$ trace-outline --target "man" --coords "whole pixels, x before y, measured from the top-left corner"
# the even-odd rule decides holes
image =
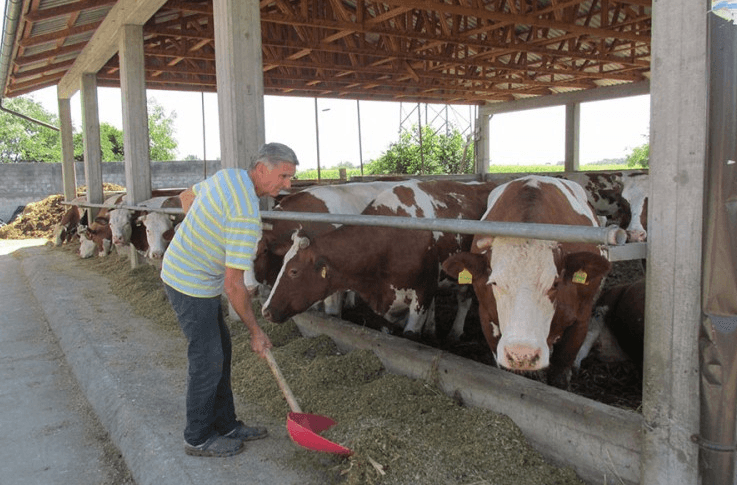
[[[263,438],[268,432],[261,426],[248,427],[236,419],[231,384],[231,341],[221,306],[221,296],[224,292],[233,308],[250,332],[252,350],[263,357],[272,344],[257,323],[244,281],[244,270],[251,269],[261,231],[259,196],[276,196],[281,189],[290,187],[298,162],[296,155],[288,146],[278,143],[270,143],[261,147],[256,160],[248,170],[224,169],[183,193],[181,197],[186,215],[163,258],[161,275],[167,295],[188,343],[188,380],[186,402],[185,452],[190,455],[224,457],[243,452],[245,441]]]

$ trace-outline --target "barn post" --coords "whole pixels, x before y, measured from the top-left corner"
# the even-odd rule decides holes
[[[690,440],[699,428],[698,332],[701,313],[701,260],[707,125],[706,9],[704,2],[681,1],[653,2],[652,22],[650,172],[650,180],[643,386],[643,441],[641,459],[641,483],[651,485],[698,484],[698,447]]]
[[[151,197],[152,186],[150,162],[148,120],[143,47],[143,26],[127,24],[123,26],[119,41],[119,54],[125,159],[126,196],[128,204],[135,205]],[[134,268],[141,264],[137,250],[131,243],[129,247],[130,265]]]
[[[125,175],[127,191],[127,203],[134,205],[150,198],[152,186],[150,162],[148,120],[143,47],[143,25],[124,25],[119,40],[119,51],[124,143],[125,149]]]
[[[263,68],[261,44],[260,2],[236,0],[213,0],[215,43],[216,72],[220,130],[222,168],[249,168],[265,138]]]
[[[58,107],[60,122],[60,130],[62,154],[62,177],[64,197],[66,201],[70,201],[76,197],[76,191],[75,166],[73,140],[73,129],[71,113],[70,99],[58,97]]]
[[[565,125],[565,172],[571,172],[578,171],[580,167],[580,120],[581,104],[577,102],[565,104],[565,116],[566,120]]]
[[[101,158],[101,150],[96,73],[84,73],[81,78],[81,99],[84,151],[84,162],[85,178],[87,189],[87,202],[98,204],[104,202]],[[99,209],[95,208],[88,208],[88,220],[93,220]]]
[[[478,113],[476,133],[476,139],[474,144],[476,155],[476,173],[481,175],[481,180],[484,180],[485,175],[489,172],[490,158],[490,129],[491,115],[484,112],[482,107]]]

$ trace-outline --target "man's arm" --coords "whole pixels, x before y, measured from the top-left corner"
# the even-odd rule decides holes
[[[251,334],[251,349],[262,357],[265,357],[265,350],[272,347],[270,340],[257,323],[251,304],[250,296],[246,288],[244,281],[244,271],[226,266],[224,288],[226,296],[233,308],[249,330]]]

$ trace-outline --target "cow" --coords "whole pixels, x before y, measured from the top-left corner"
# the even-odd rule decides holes
[[[603,280],[610,270],[610,264],[595,244],[562,242],[514,237],[499,237],[475,235],[470,251],[452,255],[443,262],[443,270],[450,275],[470,280],[479,302],[479,317],[483,333],[497,364],[503,368],[519,372],[547,369],[548,383],[566,389],[570,382],[571,369],[578,351],[585,338],[593,304]],[[577,183],[558,178],[530,175],[499,186],[489,194],[488,208],[482,219],[487,221],[595,226],[599,223],[582,187]]]
[[[80,239],[79,256],[84,259],[92,257],[96,254],[101,258],[109,254],[112,247],[112,235],[109,224],[104,218],[97,218],[90,225],[81,229],[79,233]]]
[[[131,243],[142,256],[148,254],[149,246],[146,229],[142,222],[141,216],[145,215],[145,211],[120,208],[117,208],[110,211],[109,219],[113,238],[112,240],[118,254],[125,254],[125,251]],[[152,198],[163,197],[172,197],[176,196],[184,190],[182,189],[157,189],[152,191]],[[176,202],[169,202],[166,204],[176,206]],[[129,203],[127,199],[121,202]],[[147,203],[145,201],[140,204]]]
[[[596,214],[606,218],[608,224],[615,224],[625,229],[628,235],[627,242],[638,242],[646,240],[646,234],[641,219],[643,212],[643,200],[646,208],[648,171],[628,171],[626,172],[572,172],[553,176],[576,182],[584,188],[589,202],[595,210]]]
[[[280,199],[279,204],[272,210],[279,211],[325,213],[354,215],[359,214],[383,191],[396,185],[398,181],[376,181],[372,182],[316,186],[286,196]],[[284,256],[292,245],[291,237],[294,231],[301,228],[311,237],[333,230],[339,225],[318,222],[274,220],[264,225],[254,261],[254,270],[245,274],[247,286],[251,288],[258,284],[272,286],[282,265]],[[330,315],[340,316],[344,299],[343,291],[324,299],[324,312]]]
[[[632,173],[624,176],[622,180],[622,197],[627,201],[629,206],[630,218],[628,224],[624,226],[627,233],[627,242],[644,242],[647,238],[647,229],[649,181],[647,173]]]
[[[54,232],[54,245],[59,246],[72,240],[77,233],[77,229],[79,225],[87,226],[87,210],[71,204],[63,214],[59,222],[56,226]],[[71,201],[77,203],[83,203],[87,201],[86,195],[81,197],[77,197]]]
[[[582,362],[590,353],[603,362],[619,362],[630,360],[642,370],[643,362],[644,335],[645,291],[645,280],[641,279],[632,283],[616,285],[604,291],[596,301],[586,338],[577,355],[574,366],[578,368]]]
[[[148,249],[145,253],[146,257],[159,262],[163,257],[165,251],[173,237],[175,228],[184,218],[184,214],[171,214],[150,210],[142,209],[142,214],[137,217],[136,222],[142,224],[146,230],[146,237]],[[177,196],[163,196],[152,198],[137,204],[138,206],[153,209],[182,209],[181,199]]]
[[[417,338],[433,304],[440,274],[440,263],[451,254],[469,247],[472,236],[398,228],[345,225],[315,237],[309,237],[303,230],[293,233],[293,241],[271,292],[262,309],[265,318],[278,323],[306,310],[314,303],[337,291],[350,289],[356,291],[374,312],[382,316],[392,324],[401,325],[406,336]],[[381,193],[361,214],[422,218],[453,218],[478,219],[486,208],[486,197],[496,183],[464,183],[440,180],[422,182],[414,180],[400,183]]]

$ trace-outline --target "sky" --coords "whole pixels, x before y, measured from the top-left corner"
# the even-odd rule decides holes
[[[319,150],[320,166],[325,169],[347,161],[358,167],[362,155],[364,164],[380,156],[399,138],[400,124],[408,128],[417,117],[414,104],[374,101],[360,101],[360,146],[356,100],[322,99],[306,98],[278,96],[265,96],[266,141],[285,143],[294,149],[300,161],[300,170],[317,167],[318,145],[315,128],[317,119],[319,130]],[[564,160],[565,107],[553,107],[493,116],[491,124],[491,163],[501,165],[554,164]],[[636,147],[648,142],[650,101],[648,94],[608,101],[582,103],[581,111],[580,164],[586,164],[605,159],[625,157]],[[194,155],[200,158],[215,159],[220,156],[217,101],[214,93],[147,90],[147,98],[156,100],[174,120],[175,136],[178,142],[178,158]],[[98,87],[99,122],[105,122],[122,129],[122,111],[120,89]],[[56,88],[52,87],[29,94],[50,112],[58,115]],[[454,108],[447,117],[467,125],[476,112],[464,106]],[[81,129],[80,92],[71,97],[72,122],[77,130]],[[435,106],[428,113],[430,119],[443,119],[443,110]]]

